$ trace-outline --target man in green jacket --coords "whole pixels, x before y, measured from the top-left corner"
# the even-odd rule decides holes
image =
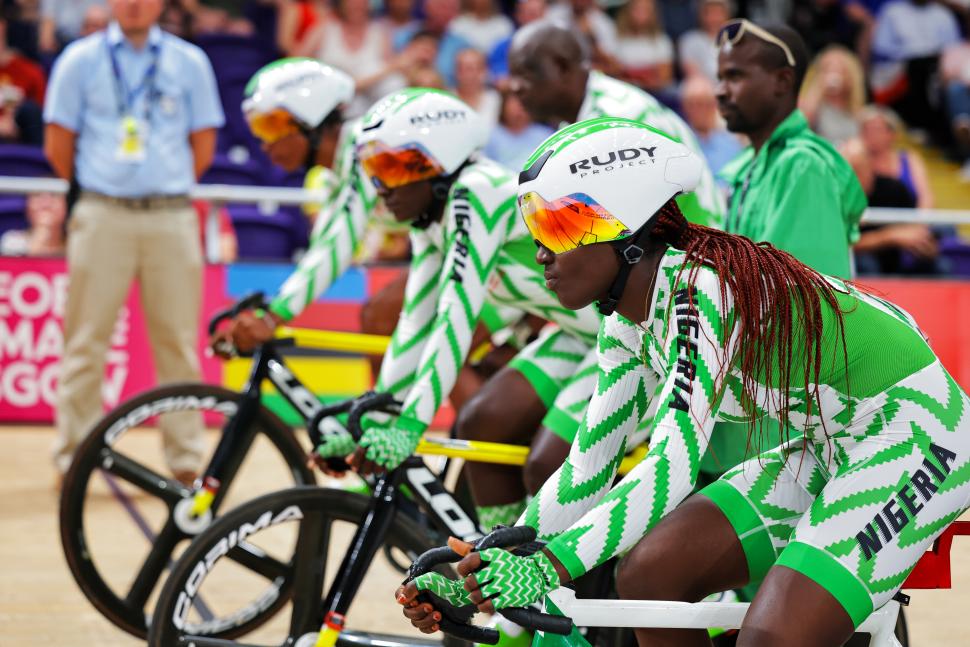
[[[747,135],[752,144],[720,172],[732,189],[726,229],[758,241],[768,241],[822,273],[848,278],[852,277],[851,246],[858,237],[858,223],[866,204],[866,197],[847,161],[827,142],[811,131],[805,117],[797,108],[797,99],[809,58],[802,38],[788,27],[760,27],[744,19],[727,23],[719,33],[718,105],[730,131]]]

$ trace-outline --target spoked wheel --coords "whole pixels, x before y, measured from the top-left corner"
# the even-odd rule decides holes
[[[160,387],[130,400],[108,414],[79,447],[72,466],[64,478],[60,503],[61,540],[70,570],[84,594],[105,617],[124,630],[143,639],[147,634],[146,619],[154,605],[159,581],[185,543],[212,523],[212,515],[263,493],[296,484],[312,484],[315,478],[305,464],[305,453],[289,428],[270,412],[262,408],[246,433],[241,433],[234,453],[242,460],[223,480],[222,489],[209,514],[195,519],[189,513],[192,490],[171,477],[162,457],[161,430],[155,425],[160,415],[182,416],[168,420],[173,424],[203,414],[207,425],[205,462],[209,461],[226,420],[235,413],[241,394],[220,387],[194,383]],[[247,626],[258,626],[282,605],[287,592],[279,589],[273,594],[279,602],[247,620]],[[204,599],[198,600],[200,610],[206,614]]]
[[[322,601],[368,508],[369,499],[361,495],[319,487],[300,487],[264,495],[226,513],[196,538],[183,554],[163,586],[150,630],[149,645],[153,647],[192,645],[199,647],[254,647],[276,646],[309,647],[316,645],[322,618]],[[377,553],[349,610],[338,645],[402,646],[407,645],[468,645],[439,635],[422,635],[407,622],[392,595],[401,578]],[[292,599],[273,619],[238,642],[212,639],[213,632],[236,633],[231,627],[211,625],[193,602],[203,596],[213,615],[222,616],[222,607],[238,609],[241,601],[248,601],[250,614],[258,613],[261,607],[275,604],[278,600],[256,598],[253,592],[264,589],[266,581],[292,582]],[[408,562],[434,545],[434,540],[409,517],[398,512],[384,540]]]

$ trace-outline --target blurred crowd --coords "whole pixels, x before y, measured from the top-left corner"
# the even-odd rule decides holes
[[[492,128],[487,154],[513,169],[551,132],[550,125],[535,124],[506,86],[507,52],[516,29],[534,21],[554,21],[581,33],[596,68],[641,87],[684,116],[695,131],[715,173],[739,153],[746,143],[726,130],[717,110],[717,32],[724,22],[739,15],[761,22],[786,22],[803,35],[815,58],[801,91],[800,107],[814,130],[838,147],[856,170],[873,206],[932,208],[935,203],[924,161],[909,143],[933,146],[962,166],[962,180],[970,179],[970,0],[457,0],[168,0],[161,27],[201,46],[213,63],[227,121],[220,133],[213,178],[223,182],[227,166],[236,173],[255,168],[261,184],[299,185],[302,179],[262,173],[269,166],[243,121],[238,107],[245,81],[261,65],[282,56],[311,56],[353,75],[358,89],[347,116],[359,115],[381,95],[411,85],[449,89],[486,117]],[[0,0],[0,144],[42,145],[45,80],[58,53],[71,41],[105,28],[111,16],[104,0]],[[858,248],[862,268],[877,271],[920,271],[933,268],[939,232],[916,226],[868,230]],[[895,250],[892,260],[880,255],[888,244]]]

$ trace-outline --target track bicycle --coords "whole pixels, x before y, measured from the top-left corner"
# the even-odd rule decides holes
[[[383,544],[394,547],[408,563],[449,536],[477,542],[483,535],[472,512],[465,510],[441,480],[418,456],[411,456],[396,469],[375,478],[370,496],[317,487],[296,487],[258,497],[223,515],[195,538],[167,578],[154,611],[148,644],[155,646],[193,645],[197,647],[273,645],[328,647],[334,645],[459,645],[481,641],[483,628],[472,625],[455,636],[426,638],[403,621],[385,581],[376,587],[369,584],[374,557]],[[262,629],[242,642],[213,639],[206,621],[193,604],[200,595],[210,602],[243,594],[247,584],[258,590],[259,582],[242,581],[231,555],[242,538],[274,564],[284,564],[292,581],[293,601],[288,614],[273,631]],[[522,465],[528,453],[527,447],[461,440],[425,438],[418,447],[418,454]],[[317,428],[322,417],[348,413],[347,428],[359,438],[361,417],[368,412],[396,413],[400,406],[387,394],[370,394],[325,408],[310,425]],[[395,612],[389,624],[394,634],[377,632],[372,606],[385,600]],[[628,457],[620,469],[625,472],[643,457],[641,452]],[[602,645],[618,644],[604,637]]]
[[[243,497],[257,494],[246,475],[258,471],[263,482],[267,473],[277,477],[276,485],[315,483],[314,471],[307,466],[307,452],[290,427],[260,403],[266,379],[305,420],[312,420],[323,406],[287,367],[280,350],[294,345],[357,353],[381,353],[388,338],[367,335],[282,329],[281,337],[254,350],[247,385],[239,392],[203,383],[180,383],[152,389],[120,405],[101,419],[78,449],[63,482],[59,510],[61,543],[72,575],[86,597],[111,623],[140,638],[147,635],[147,613],[154,606],[153,592],[179,546],[209,526],[220,509]],[[215,449],[194,489],[162,474],[163,468],[144,458],[144,434],[128,432],[156,421],[160,414],[202,413],[221,430]],[[287,580],[270,577],[271,586],[262,594],[263,606],[233,610],[228,620],[212,614],[199,599],[198,608],[209,620],[216,634],[227,636],[251,629],[266,621],[288,598]],[[252,294],[211,319],[209,333],[245,309],[265,306],[262,294]],[[144,542],[150,547],[142,561],[135,562],[128,551],[117,551],[117,545],[136,546]],[[242,548],[232,554],[244,566],[263,566]],[[313,447],[317,430],[307,429]]]

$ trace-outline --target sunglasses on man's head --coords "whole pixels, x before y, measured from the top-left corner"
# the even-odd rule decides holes
[[[790,67],[796,67],[795,57],[788,45],[783,41],[757,25],[746,19],[737,19],[726,23],[719,31],[716,45],[720,48],[727,44],[736,45],[741,41],[745,34],[749,34],[761,40],[777,46],[782,50]]]

